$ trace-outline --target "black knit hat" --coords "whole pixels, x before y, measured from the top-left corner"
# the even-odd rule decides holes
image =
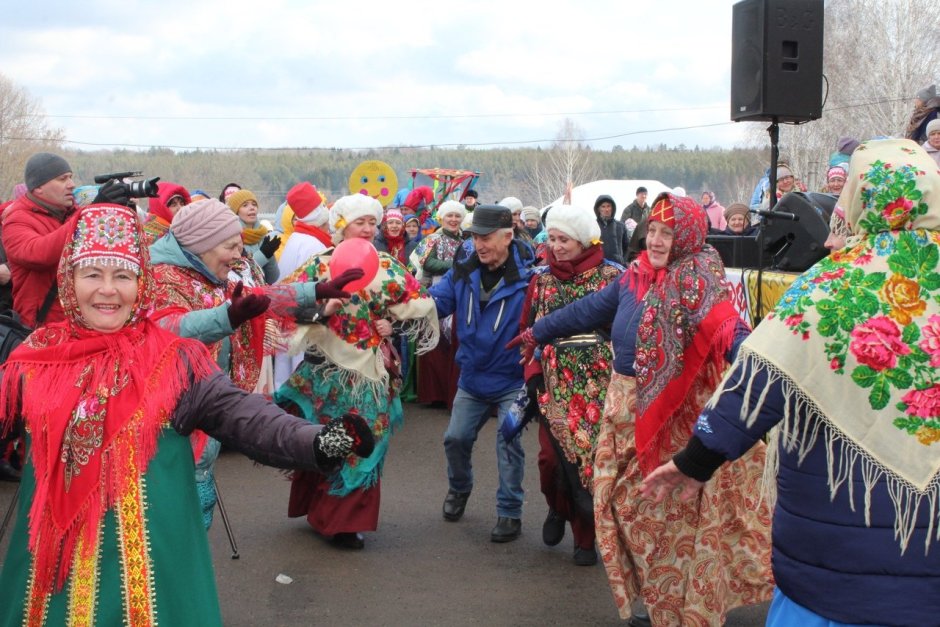
[[[72,172],[71,168],[63,157],[47,152],[41,152],[33,155],[27,161],[24,174],[24,181],[29,191],[36,189],[51,180],[65,173]]]

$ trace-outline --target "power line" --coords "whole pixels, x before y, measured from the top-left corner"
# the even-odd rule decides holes
[[[28,114],[23,117],[42,117],[60,119],[144,120],[159,121],[359,121],[394,120],[484,119],[489,118],[578,116],[612,115],[642,113],[679,112],[721,109],[727,105],[711,105],[707,106],[589,111],[535,112],[459,114],[370,115],[276,116],[197,116],[175,115],[131,115],[79,114]],[[851,103],[837,107],[828,107],[827,110],[834,110],[894,102],[911,101],[910,97],[901,97]]]
[[[176,120],[187,121],[355,121],[469,119],[523,117],[591,116],[642,113],[675,112],[720,109],[726,105],[711,105],[713,106],[646,109],[588,111],[552,112],[487,113],[473,114],[433,114],[340,116],[333,115],[315,116],[181,116],[166,115],[159,116],[145,115],[63,114],[31,114],[35,117],[63,119],[143,120],[168,121]]]
[[[376,146],[325,147],[319,146],[268,147],[250,146],[195,146],[191,145],[114,143],[110,142],[93,142],[77,140],[64,140],[63,143],[82,146],[147,149],[232,151],[246,150],[276,152],[299,151],[320,151],[324,152],[408,149],[427,149],[459,147],[517,146],[561,142],[570,142],[583,143],[601,141],[645,134],[697,129],[731,125],[737,122],[727,121],[703,124],[632,131],[603,136],[580,139],[561,140],[557,138],[507,141],[473,142],[457,142],[426,144],[407,144]],[[827,107],[824,111],[834,111],[909,100],[909,98],[889,98],[832,107]],[[9,137],[5,139],[24,141],[48,141],[48,138],[23,138]],[[278,118],[207,118],[211,119],[280,119]],[[382,117],[364,118],[349,117],[344,119],[387,119]],[[136,116],[115,116],[116,119],[130,119]],[[495,116],[518,115],[516,114],[491,114]],[[342,119],[340,118],[308,118],[312,119]],[[165,119],[163,118],[140,118],[144,119]],[[482,114],[478,117],[485,117],[489,114]],[[705,109],[716,107],[701,107]],[[606,113],[617,113],[613,111]]]
[[[570,140],[554,138],[544,139],[480,142],[456,142],[429,144],[412,144],[402,145],[330,147],[308,146],[277,147],[237,146],[195,146],[191,145],[114,143],[106,142],[92,142],[77,140],[63,140],[63,143],[84,146],[128,148],[229,151],[243,150],[276,152],[281,151],[322,151],[327,152],[408,149],[423,149],[457,147],[472,147],[505,146],[566,142],[584,143],[644,134],[704,128],[729,125],[734,122],[720,122],[706,124],[633,131],[604,136]],[[47,141],[43,138],[7,138],[23,141]]]

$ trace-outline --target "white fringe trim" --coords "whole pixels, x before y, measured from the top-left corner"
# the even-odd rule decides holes
[[[324,360],[322,363],[316,364],[311,363],[311,378],[324,378],[334,382],[334,385],[348,391],[352,403],[359,404],[368,398],[376,399],[388,394],[389,377],[387,372],[383,372],[382,378],[378,380],[372,380],[360,373],[343,367],[333,362],[319,350],[316,345],[310,345],[306,351]]]
[[[772,384],[781,381],[784,396],[783,419],[767,436],[767,454],[762,483],[762,496],[772,508],[775,504],[780,449],[797,456],[797,463],[802,464],[806,456],[816,445],[821,434],[825,439],[830,499],[834,500],[841,486],[847,484],[850,507],[855,512],[854,479],[856,472],[860,474],[864,487],[864,513],[866,526],[871,526],[871,494],[877,483],[884,482],[895,511],[894,534],[903,555],[915,530],[918,513],[922,505],[927,507],[929,524],[925,540],[925,555],[929,552],[931,540],[940,540],[940,526],[938,522],[938,501],[940,497],[940,474],[934,477],[923,491],[887,468],[829,421],[813,400],[806,395],[797,383],[770,361],[742,346],[737,359],[708,403],[707,408],[713,408],[721,393],[743,387],[743,403],[740,417],[749,429],[756,422]],[[752,407],[749,402],[758,370],[767,374],[767,384]],[[734,386],[726,386],[733,372],[751,372],[750,378]]]
[[[429,317],[415,319],[405,320],[403,325],[402,332],[410,340],[414,340],[416,344],[416,354],[423,354],[429,352],[437,346],[439,338],[438,322],[435,315],[433,320]]]

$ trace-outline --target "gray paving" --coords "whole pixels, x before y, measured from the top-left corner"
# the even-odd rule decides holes
[[[491,422],[482,430],[474,455],[476,485],[463,520],[453,524],[442,520],[440,509],[446,489],[446,473],[441,439],[447,420],[446,411],[407,404],[405,427],[395,436],[386,462],[379,530],[367,535],[365,551],[352,552],[336,549],[312,532],[304,520],[286,518],[289,483],[279,471],[256,465],[236,453],[223,453],[218,466],[218,478],[241,556],[234,561],[220,517],[209,532],[225,624],[233,626],[372,625],[621,625],[602,566],[578,567],[572,563],[570,533],[558,547],[545,547],[541,541],[541,524],[548,510],[538,489],[536,463],[537,439],[533,429],[525,433],[527,495],[522,538],[509,544],[490,543],[489,532],[495,522],[495,425]],[[736,609],[729,617],[727,626],[746,627],[764,625],[765,605]],[[6,510],[15,486],[0,483],[0,513]],[[291,584],[277,583],[278,574],[291,577]]]

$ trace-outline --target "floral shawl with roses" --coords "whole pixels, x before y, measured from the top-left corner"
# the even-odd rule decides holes
[[[354,293],[341,309],[321,323],[301,324],[290,340],[288,352],[293,355],[304,351],[325,359],[315,366],[313,374],[342,382],[344,388],[350,390],[353,396],[367,393],[377,396],[388,390],[390,374],[386,369],[381,345],[383,341],[374,324],[377,319],[406,322],[401,333],[416,341],[418,355],[434,349],[439,339],[439,326],[435,303],[426,291],[398,260],[386,253],[379,253],[379,268],[373,280],[362,289]],[[330,280],[329,264],[333,249],[328,249],[311,257],[289,276],[281,279],[280,283]]]
[[[600,336],[593,336],[586,342],[576,338],[563,338],[546,345],[541,357],[541,366],[545,380],[545,391],[538,399],[540,410],[552,435],[559,445],[567,460],[576,466],[581,483],[589,492],[593,492],[594,456],[604,403],[611,375],[612,353],[610,342],[592,340]],[[601,246],[597,244],[587,249],[572,266],[571,277],[560,272],[551,250],[547,251],[549,266],[540,268],[530,283],[522,317],[523,327],[530,327],[539,319],[587,295],[601,290],[609,283],[617,280],[623,271],[620,266],[604,260]]]
[[[932,521],[937,519],[940,498],[940,261],[940,173],[935,162],[916,144],[905,139],[864,142],[853,154],[848,180],[838,201],[855,236],[850,245],[816,264],[793,283],[772,312],[742,346],[735,367],[763,371],[770,382],[782,381],[785,396],[784,419],[771,436],[803,458],[821,436],[827,439],[830,488],[834,493],[842,483],[851,483],[854,473],[860,472],[866,486],[865,507],[869,507],[869,492],[878,481],[886,481],[896,508],[895,530],[903,551],[913,531],[919,506],[930,507]],[[768,480],[774,477],[777,446],[768,446]],[[741,416],[752,422],[760,411],[760,400],[756,406],[744,406]],[[744,399],[763,397],[755,390]]]

